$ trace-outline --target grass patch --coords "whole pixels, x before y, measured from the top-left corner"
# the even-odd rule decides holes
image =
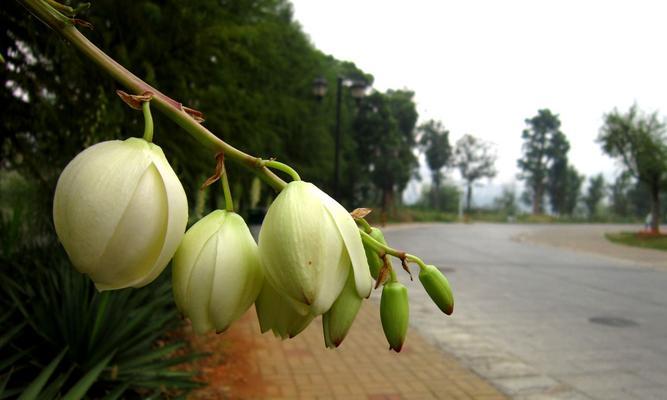
[[[665,251],[667,251],[667,235],[663,234],[658,235],[644,234],[639,234],[635,232],[621,232],[619,233],[608,233],[604,235],[609,241],[620,244],[637,247],[655,249]]]

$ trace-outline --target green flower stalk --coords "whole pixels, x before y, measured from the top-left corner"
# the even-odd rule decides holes
[[[453,294],[449,282],[439,269],[432,265],[427,265],[419,271],[419,279],[427,293],[433,301],[445,314],[449,315],[453,314],[454,302]]]
[[[237,214],[228,211],[216,210],[200,220],[187,231],[183,240],[174,257],[172,274],[174,299],[180,311],[191,319],[195,332],[202,333],[213,330],[219,333],[224,331],[247,311],[255,301],[261,289],[263,281],[263,274],[259,261],[257,246],[244,220]]]
[[[174,254],[184,234],[188,216],[187,200],[183,187],[165,157],[160,147],[139,138],[130,138],[124,141],[116,140],[99,143],[88,148],[75,157],[65,168],[58,181],[54,198],[53,215],[56,232],[75,268],[90,277],[99,291],[134,287],[142,287],[153,281],[163,270]]]
[[[377,250],[365,242],[364,243],[364,249],[369,266],[371,275],[373,278],[377,280],[380,271],[384,264],[383,260],[380,256]],[[386,245],[387,243],[381,230],[377,228],[373,227],[369,233],[370,236],[381,244]]]
[[[291,299],[306,313],[316,316],[324,313],[330,308],[341,292],[349,273],[353,274],[356,291],[360,297],[369,297],[372,285],[372,280],[358,229],[353,219],[342,206],[311,183],[300,181],[293,181],[279,194],[269,209],[263,223],[259,237],[259,249],[261,262],[267,279],[278,293]]]
[[[381,298],[380,311],[383,330],[391,349],[397,352],[400,352],[406,337],[409,321],[409,305],[407,288],[399,282],[389,282],[384,285]]]

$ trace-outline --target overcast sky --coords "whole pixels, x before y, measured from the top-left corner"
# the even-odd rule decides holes
[[[616,176],[617,164],[603,155],[595,141],[604,115],[615,107],[625,111],[635,102],[645,111],[667,112],[667,1],[513,1],[410,1],[292,0],[296,18],[317,48],[342,60],[348,60],[375,77],[374,88],[379,90],[408,88],[416,92],[416,101],[421,121],[432,118],[442,121],[451,134],[451,143],[467,132],[496,143],[499,155],[497,185],[511,181],[517,175],[516,160],[521,154],[521,132],[525,126],[524,120],[535,115],[540,108],[548,108],[560,116],[563,131],[571,143],[570,159],[577,169],[588,176],[602,171],[609,178]]]

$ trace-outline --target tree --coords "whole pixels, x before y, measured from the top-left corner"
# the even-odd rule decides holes
[[[637,105],[633,105],[625,115],[616,109],[604,116],[604,122],[597,140],[608,155],[621,160],[629,173],[648,186],[650,193],[652,221],[651,231],[658,234],[661,217],[660,190],[667,182],[667,131],[665,123],[659,120],[657,113],[646,115],[639,111]]]
[[[457,141],[455,152],[455,160],[454,162],[459,169],[462,177],[466,182],[467,191],[466,196],[466,209],[470,211],[471,205],[472,193],[472,189],[474,182],[482,178],[494,178],[497,172],[494,166],[497,156],[492,149],[491,144],[471,135],[466,134]]]
[[[507,185],[502,188],[502,192],[499,196],[494,199],[494,207],[498,210],[504,213],[509,216],[515,216],[518,210],[517,197],[515,186],[513,185]]]
[[[455,184],[451,184],[443,180],[440,187],[437,196],[433,194],[435,189],[433,186],[425,185],[422,188],[422,192],[420,200],[418,204],[425,207],[448,213],[457,213],[460,202],[460,193],[458,188]],[[437,199],[437,203],[433,203],[434,199]]]
[[[628,171],[623,171],[614,181],[610,186],[611,208],[612,212],[617,216],[624,217],[629,217],[632,213],[631,200],[629,196],[633,186],[632,177]]]
[[[547,109],[538,110],[538,115],[525,121],[528,126],[521,134],[524,141],[522,148],[523,156],[516,162],[521,170],[519,177],[527,182],[527,191],[532,201],[532,208],[533,214],[543,213],[543,205],[548,173],[556,161],[560,159],[569,147],[562,133],[559,128],[561,124],[558,115],[553,114]]]
[[[573,215],[580,199],[581,186],[585,178],[584,176],[579,174],[575,167],[569,165],[567,168],[564,184],[562,210],[561,212],[567,215]]]
[[[416,107],[412,98],[414,93],[406,91],[389,91],[385,94],[376,91],[363,100],[354,122],[353,129],[356,135],[358,156],[361,161],[361,172],[368,175],[373,185],[380,194],[383,213],[393,213],[396,193],[401,193],[411,178],[417,165],[417,160],[412,151],[414,143],[414,128],[417,118]]]
[[[445,129],[440,121],[430,120],[421,125],[418,129],[419,135],[419,144],[425,154],[428,167],[431,171],[432,177],[433,187],[431,191],[432,195],[431,202],[434,209],[439,202],[438,198],[443,177],[442,169],[449,164],[452,153],[452,149],[449,140],[449,131]]]
[[[590,178],[588,187],[587,192],[583,199],[584,204],[588,213],[589,218],[594,218],[598,215],[599,207],[600,203],[605,196],[606,189],[605,182],[604,178],[602,174],[599,174]]]
[[[553,137],[550,146],[549,153],[553,158],[552,162],[547,174],[547,186],[546,190],[549,198],[552,212],[559,214],[567,214],[565,210],[565,206],[568,200],[568,190],[572,189],[567,186],[570,169],[568,161],[567,153],[570,147],[566,137],[560,132],[556,132]]]

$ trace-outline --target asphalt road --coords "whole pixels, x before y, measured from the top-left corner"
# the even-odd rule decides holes
[[[400,275],[410,288],[412,327],[445,350],[453,353],[472,369],[516,399],[667,399],[667,269],[613,257],[608,254],[594,254],[519,240],[538,228],[527,225],[447,224],[388,228],[386,236],[391,245],[421,256],[424,260],[441,268],[449,278],[455,293],[456,301],[454,317],[447,318],[432,305],[417,281],[411,283],[405,274]]]

